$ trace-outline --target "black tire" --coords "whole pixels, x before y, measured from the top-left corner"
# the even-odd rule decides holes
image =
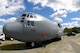
[[[29,47],[31,47],[31,42],[26,42],[26,46]]]

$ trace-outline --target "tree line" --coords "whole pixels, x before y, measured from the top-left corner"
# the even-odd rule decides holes
[[[80,27],[76,27],[72,28],[66,28],[64,29],[64,33],[72,32],[79,33],[80,33]]]

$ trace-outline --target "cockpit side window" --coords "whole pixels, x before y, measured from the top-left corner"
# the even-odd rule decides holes
[[[27,25],[30,26],[30,21],[27,21]]]
[[[35,14],[34,17],[35,18],[37,18]]]
[[[26,16],[26,14],[22,14],[22,16]]]
[[[29,17],[29,14],[27,14],[27,17]]]
[[[34,21],[27,21],[27,26],[34,26]]]
[[[22,19],[25,19],[23,16]]]
[[[30,15],[30,18],[33,18],[33,15]]]
[[[31,21],[31,25],[34,26],[34,21]]]
[[[27,14],[27,18],[36,18],[35,14],[29,13]]]
[[[26,14],[22,14],[21,17],[20,22],[24,22],[24,21]]]

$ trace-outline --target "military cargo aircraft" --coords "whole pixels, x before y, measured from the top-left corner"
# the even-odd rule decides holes
[[[38,42],[42,42],[48,40],[53,40],[55,38],[59,39],[60,41],[61,39],[62,34],[63,36],[63,31],[60,25],[61,24],[57,24],[57,25],[53,23],[53,22],[46,18],[38,14],[30,12],[26,12],[26,13],[21,14],[18,19],[13,22],[6,23],[3,27],[3,30],[4,34],[5,34],[10,37],[12,37],[17,40],[25,42],[31,44],[29,45],[33,47],[36,46],[37,41]]]

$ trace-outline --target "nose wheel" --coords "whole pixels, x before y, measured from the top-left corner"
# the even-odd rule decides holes
[[[35,42],[32,42],[31,45],[31,47],[34,47],[35,46]]]
[[[29,47],[35,47],[36,45],[36,43],[34,42],[26,42],[26,46]]]

